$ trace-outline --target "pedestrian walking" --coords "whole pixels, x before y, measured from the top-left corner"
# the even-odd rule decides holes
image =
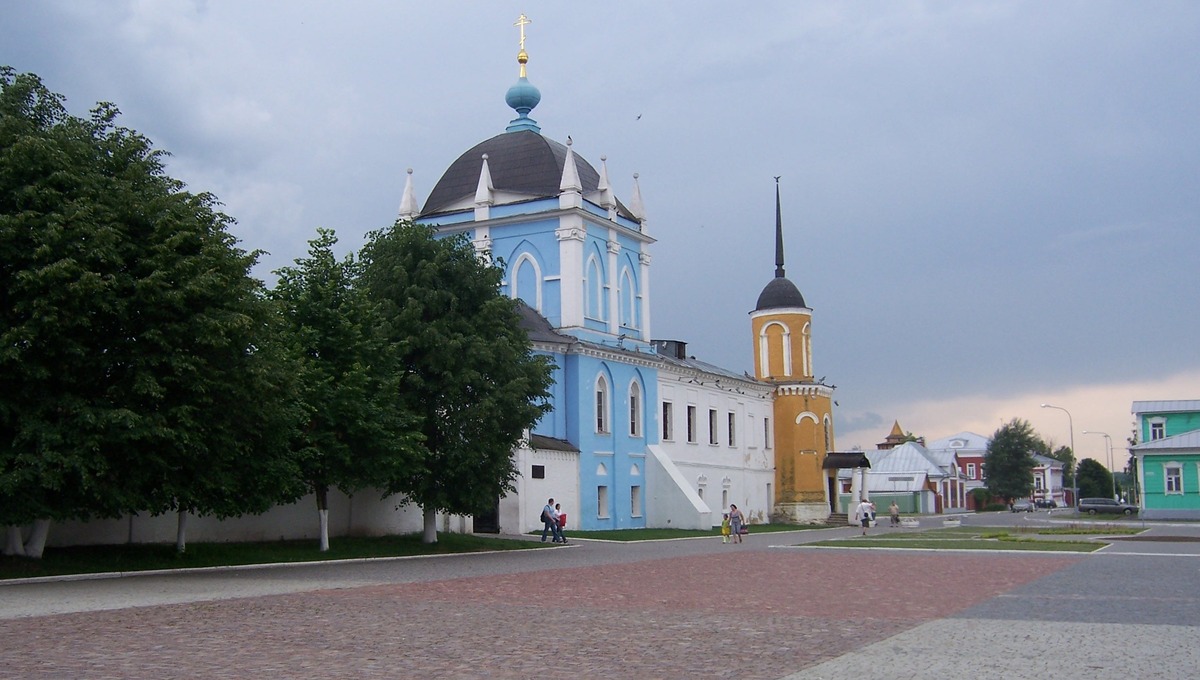
[[[722,542],[726,544],[730,542],[731,532],[731,525],[729,513],[724,513],[721,525]]]
[[[541,517],[544,526],[541,538],[542,543],[546,541],[547,534],[548,532],[557,543],[558,539],[557,519],[555,515],[554,504],[554,498],[549,498],[547,503],[542,510]]]
[[[741,543],[744,523],[745,520],[743,515],[736,505],[731,504],[729,514],[731,529],[731,534],[734,542]]]
[[[561,506],[557,502],[555,506],[558,534],[557,540],[563,544],[567,543],[564,532],[567,516],[565,512],[561,511]]]
[[[862,530],[862,535],[867,535],[867,529],[869,528],[871,519],[871,509],[872,505],[869,500],[863,499],[856,508],[854,518],[856,522],[860,523]]]
[[[889,506],[889,510],[891,525],[892,527],[899,526],[900,522],[900,508],[894,499]]]

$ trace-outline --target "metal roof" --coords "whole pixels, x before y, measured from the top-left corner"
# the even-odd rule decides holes
[[[1133,401],[1131,412],[1135,415],[1147,413],[1155,413],[1200,411],[1200,400],[1159,400],[1157,401]]]
[[[534,198],[557,197],[561,192],[560,188],[567,151],[566,145],[529,130],[505,132],[479,143],[458,157],[442,175],[427,199],[421,213],[423,217],[449,210],[462,201],[473,197],[478,186],[484,154],[488,155],[488,164],[494,190]],[[575,153],[576,165],[584,196],[599,190],[599,173],[586,159]],[[618,199],[617,204],[618,213],[631,220],[637,220]]]
[[[1190,449],[1200,451],[1200,429],[1191,431],[1160,439],[1141,443],[1129,448],[1131,451],[1144,453],[1158,451],[1180,452]]]

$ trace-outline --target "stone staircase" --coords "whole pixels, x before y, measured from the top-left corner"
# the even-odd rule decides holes
[[[847,513],[831,513],[826,522],[827,525],[836,527],[849,526],[849,517]]]

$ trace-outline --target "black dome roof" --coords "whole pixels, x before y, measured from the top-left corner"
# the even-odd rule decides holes
[[[442,212],[463,200],[474,196],[479,180],[483,155],[487,153],[490,174],[494,188],[499,191],[528,195],[531,199],[558,196],[567,152],[566,146],[531,130],[521,130],[499,134],[472,147],[456,159],[441,177],[430,194],[421,213],[424,216]],[[599,172],[586,160],[575,153],[576,166],[584,195],[598,190]],[[632,219],[630,212],[618,202],[618,210],[623,216]]]
[[[808,308],[798,288],[789,279],[782,277],[777,277],[772,279],[762,291],[757,302],[756,311],[769,309],[795,307]]]

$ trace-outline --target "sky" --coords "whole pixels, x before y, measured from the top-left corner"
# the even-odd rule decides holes
[[[652,337],[686,341],[689,354],[732,370],[753,370],[749,313],[774,272],[774,176],[780,177],[787,272],[813,310],[814,372],[836,386],[835,447],[873,449],[898,421],[904,430],[931,440],[969,430],[987,436],[1014,417],[1030,421],[1043,438],[1108,464],[1104,433],[1111,435],[1114,465],[1123,466],[1134,400],[1200,398],[1200,2],[758,2],[460,2],[256,0],[6,0],[0,30],[0,64],[36,74],[79,116],[102,100],[121,108],[121,121],[172,154],[167,173],[222,200],[243,248],[266,250],[255,273],[264,279],[304,254],[318,227],[335,229],[344,253],[358,250],[367,232],[393,223],[409,167],[422,203],[446,167],[472,145],[500,133],[514,116],[503,95],[517,79],[518,15],[527,14],[528,77],[543,95],[532,115],[547,136],[565,142],[596,166],[605,155],[616,194],[627,203],[638,172],[652,246]]]

